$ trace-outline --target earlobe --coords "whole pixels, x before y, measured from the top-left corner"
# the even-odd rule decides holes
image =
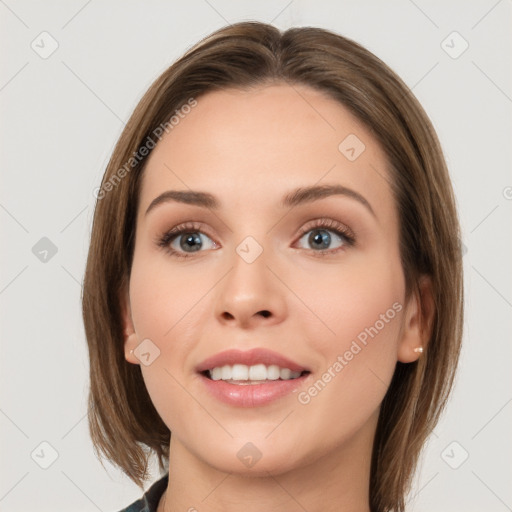
[[[129,363],[136,364],[140,364],[139,359],[135,356],[134,352],[139,343],[137,336],[135,332],[128,335],[127,336],[125,332],[125,341],[124,345],[125,353],[125,358]]]
[[[427,349],[429,340],[430,340],[435,309],[432,282],[430,276],[422,276],[419,281],[417,290],[412,293],[404,313],[403,327],[398,349],[398,361],[405,363],[409,363],[418,360]]]

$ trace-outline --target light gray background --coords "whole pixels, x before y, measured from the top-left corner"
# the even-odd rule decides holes
[[[427,446],[416,480],[410,512],[512,511],[511,463],[512,459],[511,312],[512,307],[510,214],[512,206],[511,145],[511,0],[444,1],[400,0],[391,2],[286,0],[271,2],[200,0],[185,2],[82,0],[48,2],[0,0],[1,45],[0,92],[1,165],[0,216],[2,247],[0,270],[1,369],[0,378],[0,510],[13,512],[48,511],[116,511],[140,497],[139,488],[106,462],[106,472],[94,456],[87,428],[88,361],[80,308],[80,293],[94,204],[93,189],[98,186],[114,144],[138,100],[153,80],[191,45],[225,23],[251,19],[273,22],[280,28],[307,25],[326,27],[362,43],[393,68],[413,90],[431,118],[445,150],[460,209],[465,244],[466,312],[464,346],[457,386],[446,413]],[[43,263],[31,250],[42,237],[48,237],[59,251]],[[43,30],[59,43],[56,51],[45,60],[31,46],[47,51],[52,43]],[[40,443],[47,441],[59,456],[46,470],[39,465],[51,463],[51,448]],[[457,31],[470,47],[455,59],[464,42],[451,32]]]

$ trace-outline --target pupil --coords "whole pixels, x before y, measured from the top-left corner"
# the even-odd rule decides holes
[[[315,244],[319,247],[323,249],[328,247],[330,243],[330,236],[328,232],[324,230],[314,230],[310,236],[310,242]],[[317,233],[316,235],[313,233]],[[317,245],[320,244],[320,246]]]
[[[201,240],[198,234],[196,233],[192,233],[185,236],[181,238],[182,242],[180,244],[182,249],[191,249],[194,251],[196,251],[200,249]],[[198,244],[196,245],[193,244]]]

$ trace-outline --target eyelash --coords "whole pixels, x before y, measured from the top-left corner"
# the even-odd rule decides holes
[[[298,238],[299,240],[307,233],[316,229],[323,228],[334,233],[342,239],[345,244],[341,247],[329,250],[311,251],[315,256],[322,257],[339,252],[347,247],[353,247],[356,243],[355,235],[349,228],[332,219],[322,218],[314,220],[312,224],[308,224],[301,229]],[[205,234],[201,230],[201,225],[194,222],[179,225],[166,232],[157,239],[157,245],[163,248],[170,254],[179,258],[189,258],[194,255],[174,250],[170,247],[170,243],[181,234],[187,234],[199,232]]]

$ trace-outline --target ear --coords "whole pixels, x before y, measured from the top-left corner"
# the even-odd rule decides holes
[[[124,342],[125,359],[129,362],[135,364],[140,364],[139,359],[134,355],[134,351],[139,343],[134,327],[131,312],[129,293],[129,287],[125,286],[120,294],[121,313],[122,317]]]
[[[432,326],[435,313],[435,306],[432,282],[429,276],[423,275],[418,282],[418,288],[411,295],[405,311],[402,329],[398,349],[398,361],[405,363],[415,362],[421,355],[421,352],[427,350],[427,346],[431,336],[432,330]]]

